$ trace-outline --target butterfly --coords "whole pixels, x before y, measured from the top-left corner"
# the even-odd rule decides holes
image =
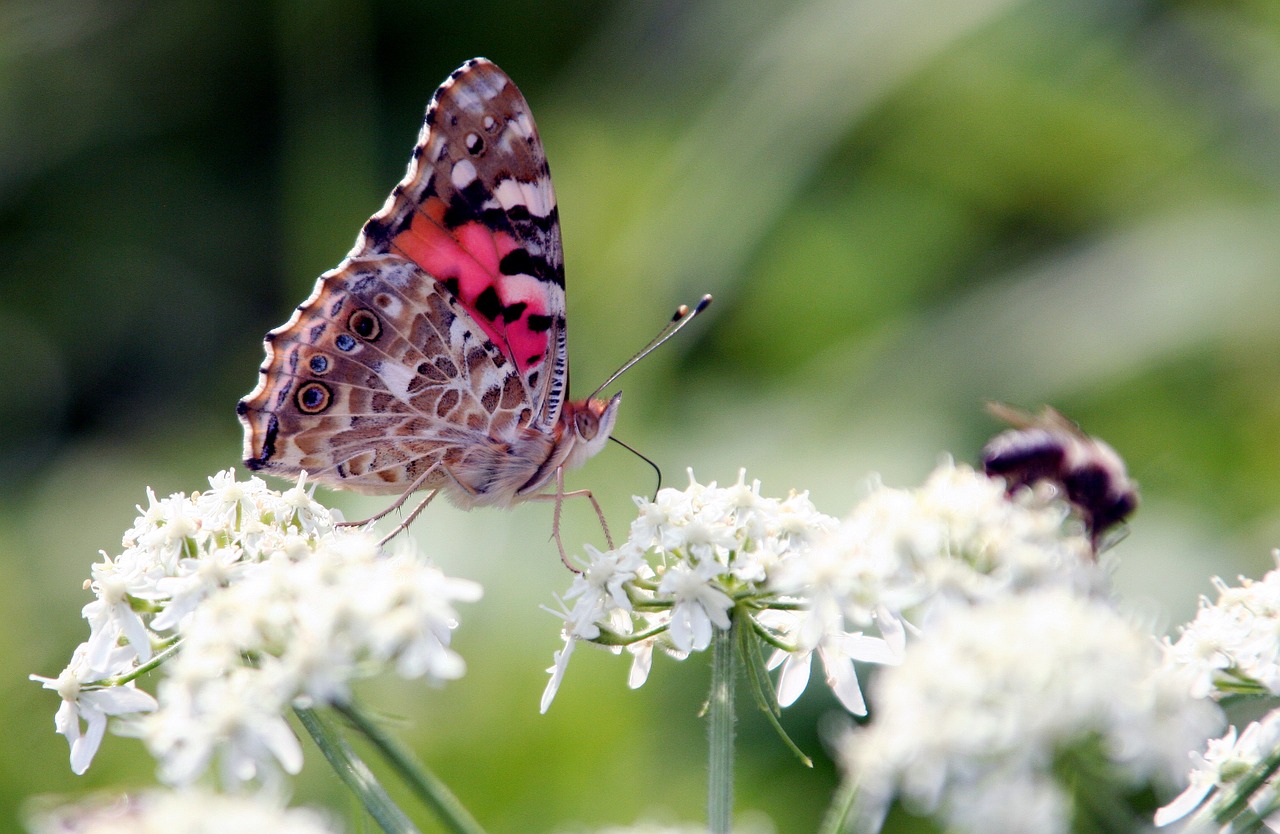
[[[267,333],[258,386],[236,406],[245,430],[244,457],[247,468],[287,477],[303,472],[324,485],[369,494],[399,494],[399,500],[369,522],[399,508],[413,491],[432,491],[396,531],[405,527],[441,490],[461,507],[512,505],[523,500],[555,500],[553,535],[568,566],[558,532],[561,499],[580,495],[589,498],[609,538],[602,511],[588,491],[564,492],[563,474],[601,451],[614,428],[622,396],[568,400],[565,276],[557,204],[543,147],[527,102],[510,78],[490,61],[476,57],[455,70],[432,96],[405,176],[362,229],[346,259],[319,278],[313,292],[285,324]],[[679,329],[688,309],[682,307],[663,334]],[[541,493],[554,481],[554,495]]]

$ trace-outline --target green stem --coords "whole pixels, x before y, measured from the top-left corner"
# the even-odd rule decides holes
[[[392,737],[383,731],[380,725],[369,717],[354,703],[338,703],[333,707],[350,721],[378,750],[410,787],[421,801],[430,807],[448,830],[460,834],[485,834],[484,830],[447,786]]]
[[[857,782],[851,778],[844,778],[840,783],[818,831],[818,834],[839,834],[849,830],[852,821],[850,817],[853,809],[857,793]]]
[[[1237,782],[1221,801],[1217,802],[1212,813],[1214,821],[1220,824],[1226,823],[1246,810],[1253,795],[1260,788],[1280,769],[1280,747],[1277,747],[1248,774]]]
[[[152,656],[151,660],[123,675],[97,681],[85,685],[121,686],[141,677],[158,667],[171,656],[177,653],[181,646],[181,642],[175,638],[171,638],[162,649]]]
[[[751,618],[752,631],[770,646],[788,653],[796,651],[796,646],[785,642],[769,629],[761,625],[755,620]]]
[[[366,810],[382,830],[388,834],[418,834],[417,829],[392,800],[370,770],[334,728],[324,721],[312,708],[294,707],[295,714],[340,778],[361,802]]]
[[[709,733],[708,826],[709,834],[730,834],[732,823],[733,793],[734,698],[735,654],[734,629],[739,628],[738,617],[734,616],[730,630],[714,630],[712,646],[712,677],[709,701]]]
[[[734,620],[739,624],[736,630],[739,638],[737,642],[738,655],[744,664],[744,671],[749,688],[758,706],[782,741],[800,760],[807,767],[813,768],[813,762],[790,737],[782,726],[779,719],[781,710],[768,677],[768,673],[758,645],[754,641],[761,632],[761,628],[752,617],[747,616],[747,622],[751,624],[751,629],[743,626],[740,617]]]

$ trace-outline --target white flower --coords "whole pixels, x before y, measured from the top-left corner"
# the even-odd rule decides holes
[[[555,652],[553,656],[553,665],[546,670],[551,676],[549,681],[544,690],[540,703],[540,712],[545,714],[549,708],[552,701],[559,688],[567,668],[567,664],[577,641],[572,639],[567,639],[563,647]]]
[[[337,834],[341,829],[324,814],[305,808],[286,808],[280,803],[261,795],[250,797],[221,795],[202,790],[154,791],[115,798],[97,797],[33,815],[26,825],[31,834],[245,834],[249,832],[270,832],[274,834]]]
[[[727,613],[734,601],[716,585],[724,573],[723,566],[713,560],[707,560],[698,564],[676,563],[663,575],[657,593],[667,595],[673,603],[669,627],[671,640],[679,651],[704,651],[710,644],[713,627],[727,631],[731,624]]]
[[[789,706],[796,701],[806,688],[809,680],[812,656],[815,651],[822,661],[826,683],[844,707],[855,715],[867,715],[867,707],[857,676],[855,662],[891,665],[901,662],[905,641],[905,632],[898,621],[886,614],[880,621],[884,637],[873,637],[857,632],[848,633],[833,631],[824,634],[811,649],[802,648],[792,651],[776,650],[768,662],[768,668],[781,667],[776,696],[780,707]],[[783,618],[775,616],[767,620],[779,634],[797,633],[808,618],[796,621],[795,616]],[[790,619],[791,623],[779,622],[784,619]],[[775,615],[782,612],[766,612]]]
[[[1189,754],[1193,764],[1188,786],[1179,796],[1159,810],[1155,816],[1155,824],[1162,827],[1183,818],[1199,807],[1210,794],[1234,784],[1261,764],[1264,758],[1274,753],[1280,744],[1280,710],[1274,710],[1260,721],[1251,723],[1238,737],[1236,728],[1231,726],[1223,737],[1208,741],[1205,752],[1193,751]],[[1261,808],[1273,808],[1278,797],[1274,775],[1262,789],[1251,798],[1250,805]]]
[[[946,460],[915,490],[899,490],[877,485],[828,541],[812,549],[808,558],[796,562],[798,568],[810,570],[817,578],[801,575],[799,581],[832,589],[853,622],[870,623],[877,608],[908,613],[919,623],[926,622],[932,610],[956,603],[973,604],[1031,588],[1060,587],[1081,593],[1095,593],[1107,587],[1105,572],[1094,564],[1089,539],[1071,525],[1067,506],[1027,491],[1008,497],[1003,482]]]
[[[1167,660],[1172,665],[1183,668],[1190,677],[1192,690],[1197,695],[1219,697],[1235,693],[1264,691],[1272,695],[1280,695],[1280,642],[1275,638],[1280,632],[1280,569],[1272,569],[1260,581],[1241,577],[1239,586],[1229,586],[1219,578],[1212,580],[1219,597],[1214,603],[1202,597],[1195,620],[1181,628],[1177,642],[1166,641]],[[1280,562],[1280,551],[1273,552],[1273,558]]]
[[[1083,599],[1060,587],[1013,595],[975,607],[956,607],[936,619],[920,640],[908,645],[902,665],[883,671],[873,692],[878,710],[869,728],[849,733],[842,745],[843,759],[860,786],[869,817],[877,816],[896,796],[908,808],[937,815],[949,831],[1065,832],[1070,824],[1068,794],[1055,775],[1054,765],[1063,754],[1097,751],[1118,793],[1177,779],[1184,750],[1197,746],[1221,719],[1213,705],[1188,697],[1182,684],[1160,667],[1156,644],[1102,602]]]
[[[735,483],[727,487],[698,483],[692,474],[686,490],[662,489],[652,502],[637,497],[638,517],[631,523],[629,540],[619,548],[604,553],[588,547],[586,564],[563,598],[560,611],[566,647],[557,653],[541,706],[545,712],[563,677],[573,641],[589,641],[617,652],[624,646],[633,657],[628,683],[634,689],[647,680],[655,647],[677,660],[707,649],[716,631],[729,631],[737,614],[756,623],[775,623],[767,617],[778,607],[792,609],[804,600],[778,591],[775,577],[835,526],[835,520],[818,512],[806,494],[794,493],[783,499],[761,496],[759,481],[747,482],[743,470]],[[837,672],[842,692],[855,676]],[[833,645],[845,635],[832,635]]]
[[[89,623],[92,632],[86,650],[90,665],[101,666],[107,656],[115,653],[121,638],[125,640],[140,664],[147,662],[152,653],[151,636],[140,613],[134,610],[132,599],[148,588],[156,571],[155,566],[145,559],[137,558],[136,549],[131,549],[114,561],[104,555],[104,561],[93,566],[90,587],[98,598],[84,606],[81,614]]]
[[[234,785],[251,782],[274,784],[279,770],[292,775],[302,770],[302,749],[283,715],[290,704],[290,685],[273,666],[265,669],[230,668],[217,677],[188,680],[177,670],[163,681],[158,691],[159,710],[137,721],[139,733],[160,764],[160,779],[172,785],[191,785],[220,755],[220,776],[223,784]]]
[[[226,470],[209,477],[210,488],[197,497],[196,506],[201,516],[220,528],[247,528],[260,520],[262,511],[261,501],[267,491],[265,483],[257,479],[246,482],[237,481],[232,470]]]
[[[88,767],[110,715],[125,719],[116,729],[141,737],[159,761],[162,778],[179,786],[191,783],[217,762],[224,783],[269,782],[301,768],[301,749],[285,718],[291,707],[344,701],[353,681],[391,669],[401,676],[440,682],[461,676],[464,663],[448,646],[457,621],[454,604],[479,598],[479,585],[446,577],[409,550],[386,554],[370,534],[336,526],[336,517],[312,499],[304,477],[282,494],[255,478],[239,482],[227,471],[211,477],[208,493],[158,499],[149,491],[149,505],[125,536],[125,551],[94,566],[92,586],[98,598],[84,608],[92,633],[77,654],[75,676],[45,683],[64,696],[58,727],[73,743],[73,768]],[[158,646],[181,646],[161,667],[156,699],[136,689],[133,680]],[[105,681],[92,687],[71,684]]]
[[[156,702],[150,695],[136,688],[132,683],[121,686],[84,686],[90,682],[99,680],[104,676],[86,663],[86,646],[82,645],[67,668],[55,679],[33,675],[29,679],[42,683],[43,687],[57,692],[63,700],[55,716],[55,730],[64,736],[70,745],[71,770],[79,776],[87,770],[103,738],[109,716],[147,712],[156,708]]]

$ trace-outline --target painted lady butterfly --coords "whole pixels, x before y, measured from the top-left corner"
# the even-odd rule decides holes
[[[432,98],[405,176],[380,210],[364,226],[347,258],[319,279],[312,294],[284,325],[267,334],[259,384],[236,408],[245,429],[244,458],[249,469],[290,477],[302,471],[325,485],[370,494],[400,494],[400,499],[375,519],[401,506],[412,491],[432,490],[400,529],[442,490],[463,508],[542,498],[556,501],[554,536],[559,546],[559,508],[562,498],[584,494],[604,519],[590,492],[564,493],[563,471],[580,465],[603,448],[614,426],[621,398],[568,400],[565,282],[557,205],[544,152],[527,103],[515,84],[493,63],[477,57],[453,72]],[[676,329],[685,312],[679,312],[662,336]],[[538,494],[554,480],[555,494]]]

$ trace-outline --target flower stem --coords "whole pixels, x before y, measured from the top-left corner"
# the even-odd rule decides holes
[[[733,799],[734,709],[735,646],[734,630],[740,627],[738,617],[734,616],[730,630],[715,630],[712,642],[712,677],[709,701],[709,732],[708,829],[711,834],[731,834]]]
[[[295,714],[340,778],[357,797],[380,828],[388,834],[418,834],[418,831],[407,817],[391,799],[367,766],[350,747],[337,731],[310,708],[294,707]]]
[[[1280,768],[1280,746],[1274,749],[1249,773],[1234,784],[1233,789],[1214,805],[1213,820],[1220,825],[1227,823],[1244,812],[1248,808],[1250,800],[1260,787],[1266,783]]]
[[[852,813],[857,793],[857,784],[855,780],[847,777],[841,780],[819,829],[819,834],[838,834],[850,830]]]
[[[389,735],[354,702],[334,704],[334,708],[350,721],[379,751],[411,788],[419,799],[431,808],[447,829],[458,834],[485,834],[484,830],[447,786],[393,738]]]

